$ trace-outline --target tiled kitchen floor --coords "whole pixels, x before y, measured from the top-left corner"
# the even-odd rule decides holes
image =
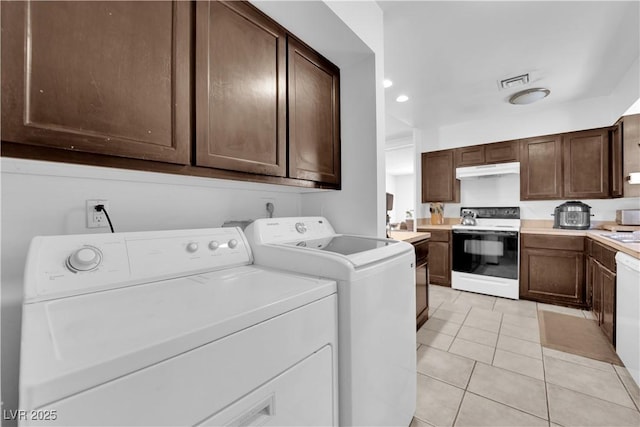
[[[458,291],[443,287],[429,285],[430,320],[417,332],[417,356],[418,384],[416,413],[411,427],[436,426],[640,426],[640,391],[624,368],[563,352],[544,348],[540,344],[537,310],[555,311],[581,317],[592,318],[590,312],[521,300],[517,301]]]

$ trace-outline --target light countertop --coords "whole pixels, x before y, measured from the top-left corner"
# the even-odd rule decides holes
[[[582,236],[591,238],[605,245],[634,257],[640,259],[640,243],[624,243],[605,237],[608,234],[612,234],[612,231],[598,229],[578,230],[561,229],[529,227],[524,227],[520,229],[522,234],[540,234],[553,235],[576,236]]]
[[[400,231],[390,231],[389,235],[391,239],[403,241],[410,243],[415,243],[430,238],[431,234],[427,232]]]
[[[451,224],[445,224],[441,225],[421,225],[417,226],[418,231],[420,232],[424,230],[451,230]]]

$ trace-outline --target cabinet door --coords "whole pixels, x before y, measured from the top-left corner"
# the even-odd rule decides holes
[[[422,202],[459,202],[459,195],[460,181],[455,179],[454,150],[443,150],[434,152],[422,153],[421,162],[422,168]]]
[[[610,192],[612,198],[623,197],[623,185],[624,181],[623,172],[623,139],[622,141],[623,133],[623,122],[621,119],[613,128],[610,135],[611,141],[611,178],[610,183],[611,187]]]
[[[196,165],[274,176],[286,176],[286,31],[249,4],[244,2],[199,1],[197,5],[196,18]]]
[[[609,133],[607,129],[597,129],[588,131],[570,133],[563,136],[564,187],[564,194],[566,198],[609,198]]]
[[[479,146],[474,146],[455,149],[456,163],[456,167],[463,167],[468,166],[483,165],[485,162],[485,148],[484,144]]]
[[[604,267],[600,267],[602,274],[602,303],[601,328],[612,344],[615,345],[615,320],[616,315],[615,311],[616,297],[616,275]]]
[[[339,69],[298,40],[288,36],[288,73],[289,141],[289,177],[335,184],[340,184],[341,162],[340,152]]]
[[[429,272],[429,277],[430,283],[446,286],[451,286],[451,268],[450,255],[451,245],[446,242],[437,242],[429,241],[429,254],[428,258]]]
[[[563,186],[562,175],[562,141],[560,135],[552,135],[550,136],[526,139],[521,141],[520,154],[521,171],[520,175],[521,191],[521,200],[532,200],[561,199],[563,194],[562,190]]]
[[[520,298],[543,302],[560,303],[580,307],[585,307],[584,256],[583,252],[548,249],[522,249],[521,257]]]
[[[64,2],[2,2],[2,140],[69,150],[185,164],[190,163],[191,115],[190,81],[191,69],[191,4],[187,2],[144,1]]]
[[[485,163],[489,164],[498,163],[515,162],[519,160],[519,145],[517,141],[505,141],[501,142],[488,144],[485,147]]]

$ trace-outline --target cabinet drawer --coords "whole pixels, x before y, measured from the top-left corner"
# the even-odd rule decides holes
[[[600,243],[595,241],[591,241],[591,249],[589,252],[590,256],[597,260],[600,264],[614,273],[616,272],[616,264],[615,259],[616,251]]]
[[[449,242],[451,239],[451,232],[448,230],[428,230],[429,233],[431,233],[431,237],[430,237],[429,241],[445,242]]]
[[[413,244],[415,249],[416,257],[416,266],[420,266],[427,263],[428,259],[429,247],[429,241],[430,240],[426,239],[419,242]]]
[[[523,234],[521,237],[522,247],[529,248],[554,249],[576,251],[584,251],[585,242],[585,238],[581,236],[567,236],[545,235],[537,235]]]

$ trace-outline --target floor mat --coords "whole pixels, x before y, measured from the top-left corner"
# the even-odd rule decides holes
[[[538,316],[540,331],[541,346],[617,365],[624,366],[616,353],[614,348],[600,329],[595,321],[574,316],[540,310]]]

